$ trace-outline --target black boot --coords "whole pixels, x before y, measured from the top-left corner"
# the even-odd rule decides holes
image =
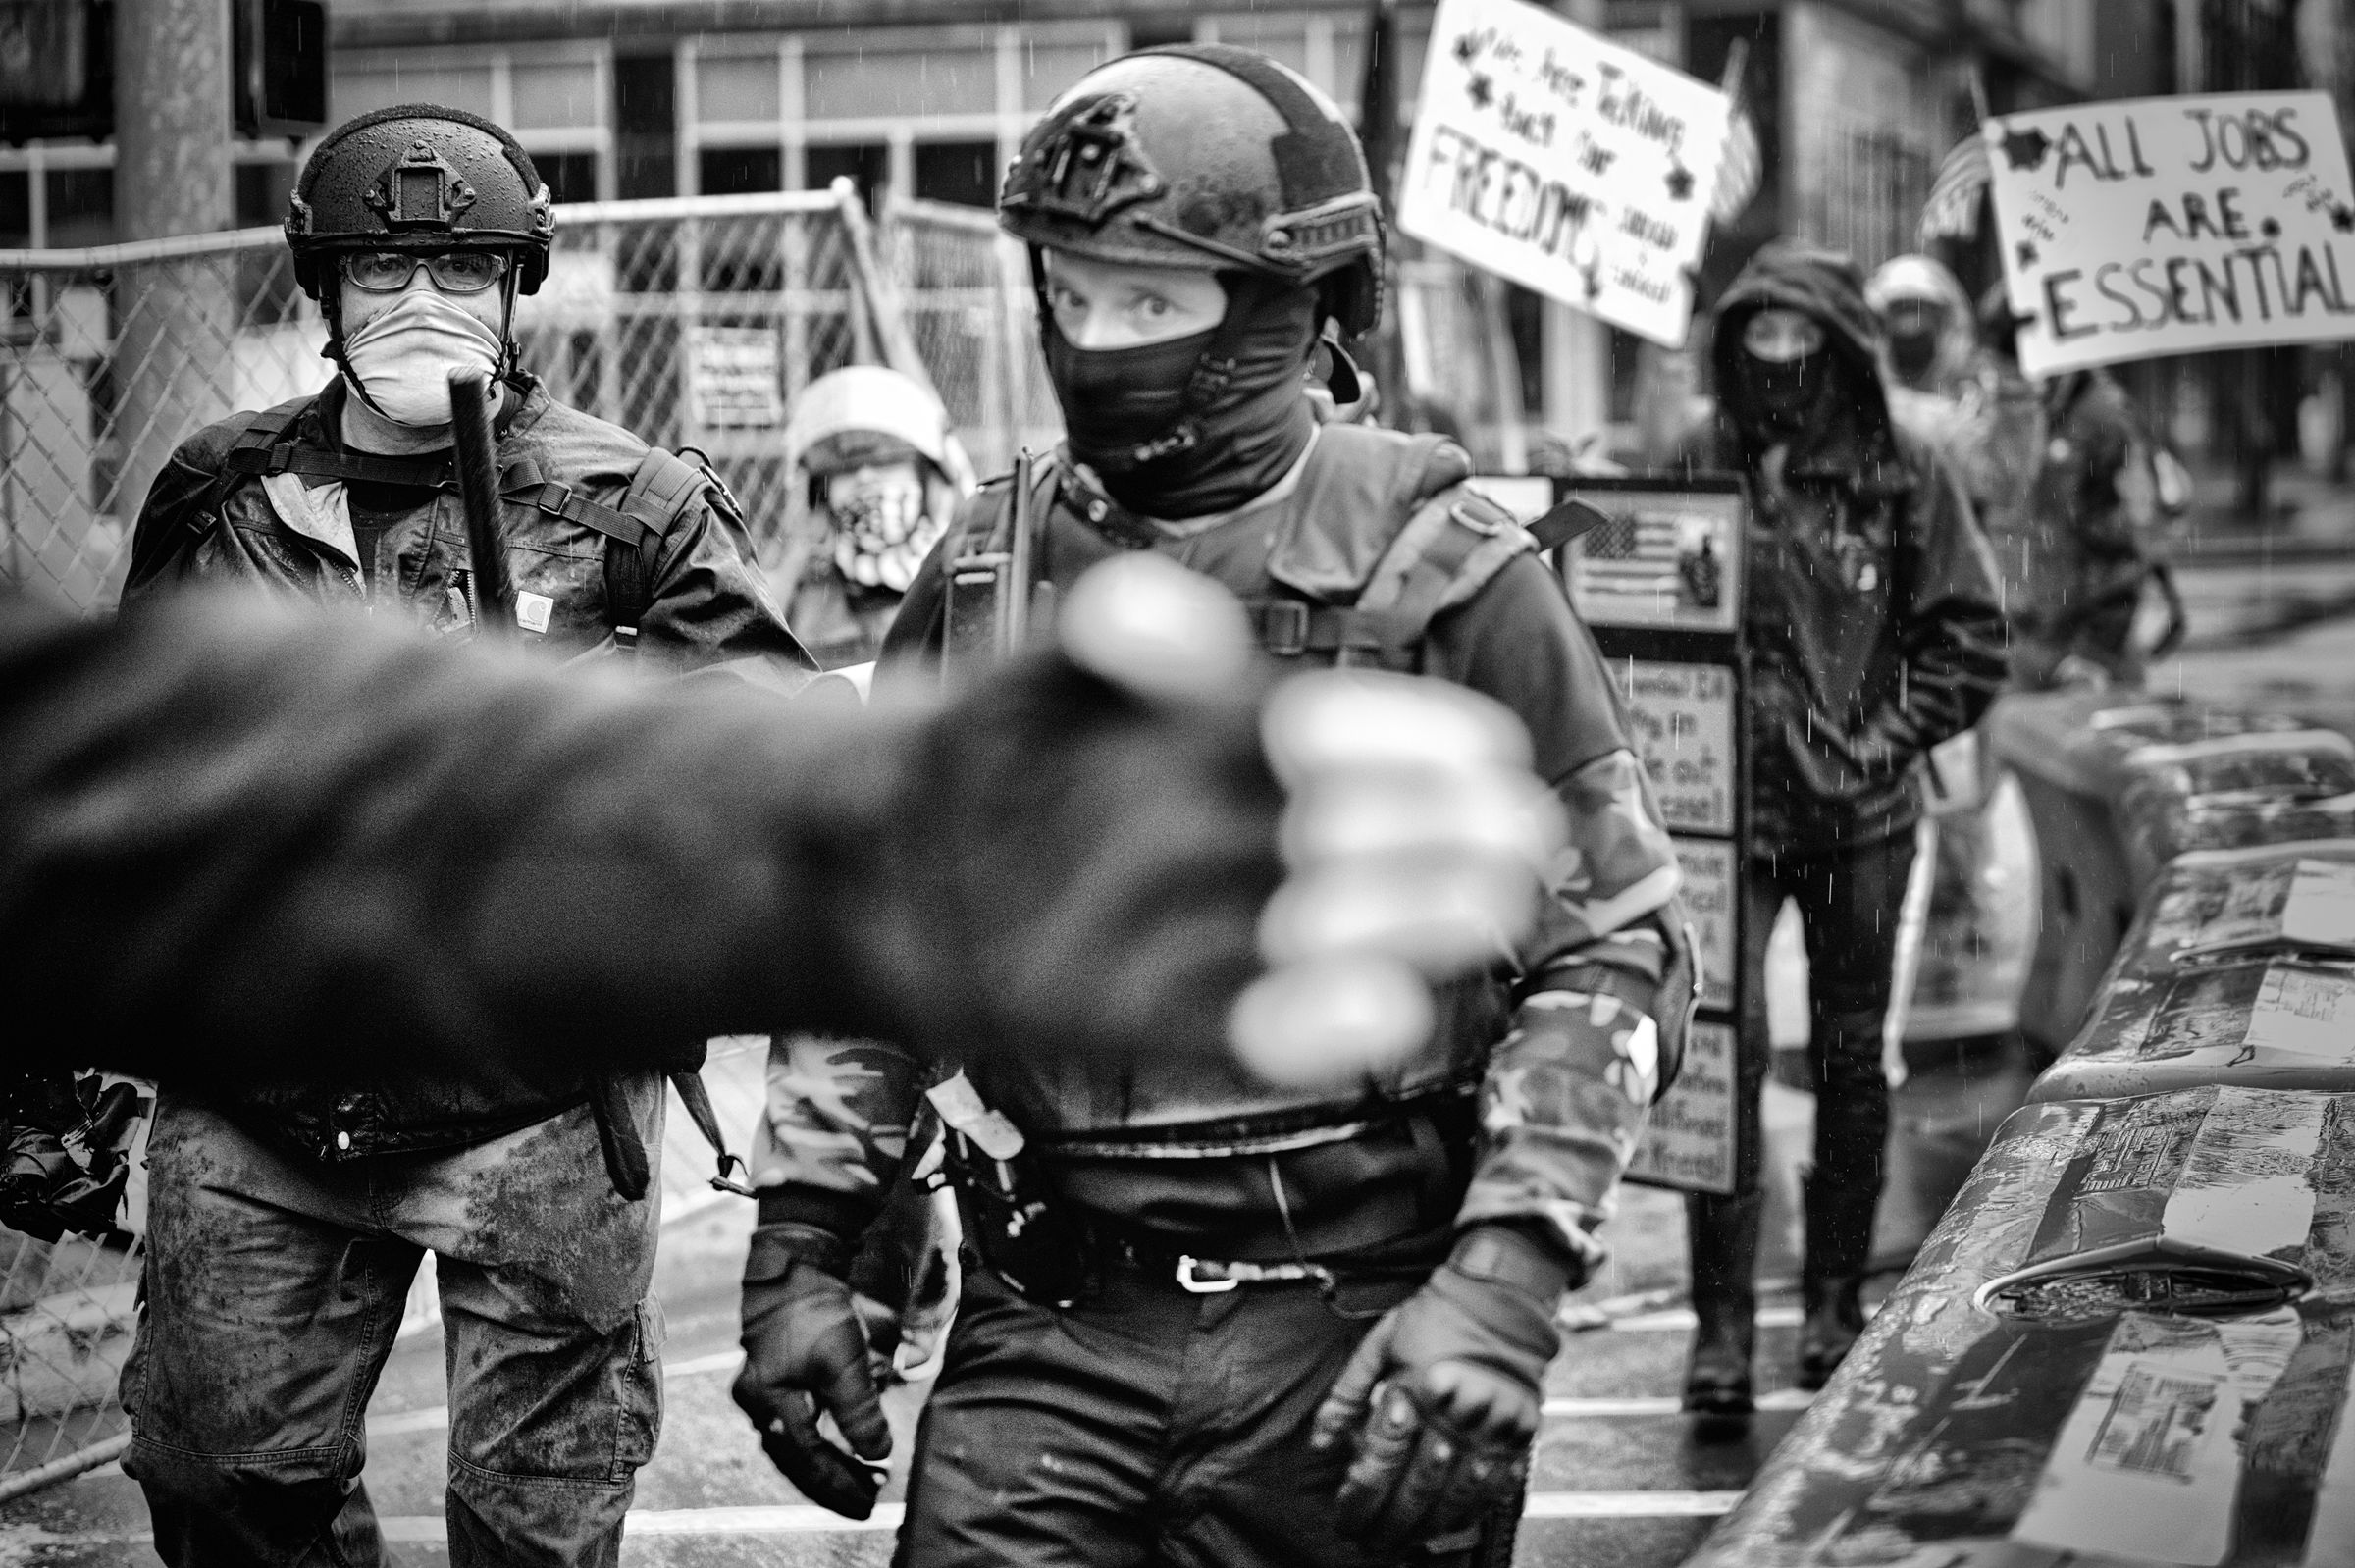
[[[1865,1326],[1859,1296],[1868,1261],[1877,1188],[1833,1187],[1810,1176],[1806,1188],[1806,1243],[1802,1284],[1805,1318],[1800,1335],[1798,1383],[1804,1389],[1820,1389],[1846,1358]]]
[[[1756,1301],[1754,1274],[1764,1194],[1753,1192],[1732,1197],[1689,1195],[1687,1201],[1688,1233],[1692,1281],[1691,1297],[1698,1324],[1683,1398],[1684,1410],[1716,1419],[1747,1417],[1753,1410],[1752,1365],[1754,1342]]]

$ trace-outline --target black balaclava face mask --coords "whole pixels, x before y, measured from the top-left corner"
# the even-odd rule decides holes
[[[1740,346],[1736,356],[1736,372],[1741,382],[1738,416],[1753,439],[1768,441],[1791,438],[1807,431],[1830,390],[1833,377],[1831,345],[1827,342],[1815,351],[1787,361],[1768,361]]]
[[[1888,338],[1892,363],[1900,378],[1910,386],[1918,386],[1925,382],[1934,366],[1939,348],[1939,333],[1933,324],[1902,331],[1892,330]]]
[[[1051,311],[1041,311],[1045,358],[1065,417],[1069,448],[1122,504],[1149,516],[1177,519],[1230,511],[1276,485],[1304,450],[1316,427],[1302,377],[1318,334],[1315,291],[1248,274],[1222,274],[1230,301],[1220,326],[1180,339],[1127,348],[1082,350],[1072,345],[1057,329]],[[1231,361],[1231,372],[1188,407],[1187,391],[1206,360]]]

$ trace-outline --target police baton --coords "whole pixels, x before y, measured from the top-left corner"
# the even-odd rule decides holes
[[[499,522],[495,441],[490,414],[488,376],[477,369],[450,372],[449,386],[457,477],[464,509],[473,586],[472,606],[476,624],[496,637],[511,639],[516,636],[515,601]]]

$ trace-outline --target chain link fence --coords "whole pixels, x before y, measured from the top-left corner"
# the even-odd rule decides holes
[[[282,236],[270,229],[68,251],[0,251],[0,576],[81,610],[109,606],[119,593],[137,506],[178,442],[210,421],[309,393],[331,379],[320,313],[298,290]],[[518,302],[515,330],[524,366],[545,378],[553,396],[666,446],[702,449],[739,497],[766,565],[788,558],[805,501],[785,469],[781,439],[788,409],[807,383],[844,364],[883,361],[873,287],[861,276],[836,192],[806,191],[562,207],[549,278],[539,292]],[[1037,352],[1024,261],[984,213],[916,201],[887,209],[879,249],[910,330],[982,472],[1004,468],[1019,445],[1051,444],[1060,430]]]

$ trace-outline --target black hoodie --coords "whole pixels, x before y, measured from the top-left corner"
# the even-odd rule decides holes
[[[1787,856],[1867,844],[1911,828],[1919,810],[1910,768],[1924,751],[1974,723],[2004,680],[2003,621],[1992,556],[1957,478],[1933,450],[1895,428],[1880,376],[1877,324],[1864,299],[1861,274],[1847,256],[1778,241],[1758,253],[1718,304],[1711,353],[1722,409],[1716,430],[1689,464],[1740,471],[1751,502],[1745,621],[1753,653],[1748,723],[1753,760],[1751,850]],[[1772,306],[1798,310],[1824,326],[1832,364],[1823,405],[1797,438],[1777,436],[1746,398],[1738,366],[1744,330],[1753,315]]]

